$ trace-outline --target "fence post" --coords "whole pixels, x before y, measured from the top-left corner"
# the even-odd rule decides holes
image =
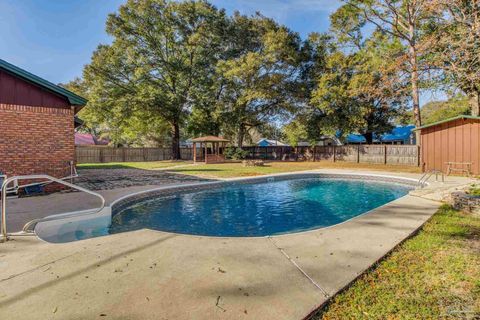
[[[387,162],[387,146],[385,143],[384,150],[384,163],[386,166]]]
[[[100,163],[104,163],[104,149],[100,148],[99,157],[99,161]]]
[[[419,144],[417,147],[417,166],[421,166],[421,147]]]
[[[317,147],[318,146],[314,145],[313,152],[313,162],[317,161],[316,160],[316,151]]]
[[[337,146],[333,145],[333,162],[336,162],[336,147]]]
[[[360,163],[360,145],[361,144],[357,145],[357,163]]]

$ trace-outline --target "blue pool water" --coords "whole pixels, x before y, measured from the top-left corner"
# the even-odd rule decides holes
[[[404,185],[371,181],[317,178],[307,178],[252,184],[240,184],[200,191],[170,195],[140,202],[125,209],[114,216],[108,233],[116,233],[146,228],[170,232],[214,236],[261,236],[303,231],[337,224],[403,196],[412,188]]]

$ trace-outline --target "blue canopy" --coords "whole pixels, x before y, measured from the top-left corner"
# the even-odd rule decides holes
[[[373,142],[387,142],[402,141],[405,143],[409,141],[412,131],[416,127],[413,125],[409,125],[405,126],[398,126],[394,128],[391,132],[379,137],[375,134],[373,134]],[[346,138],[347,143],[366,143],[366,139],[363,135],[355,134],[349,134]]]
[[[364,136],[357,134],[349,134],[348,136],[347,134],[346,141],[348,143],[366,143],[366,140]]]
[[[406,126],[399,126],[393,129],[391,133],[386,134],[382,136],[382,141],[385,142],[401,141],[405,141],[409,140],[412,133],[412,130],[416,127],[413,125],[408,125]]]
[[[365,143],[367,142],[364,136],[359,134],[348,134],[346,138],[347,143]],[[375,134],[373,134],[373,142],[379,142],[378,136]]]

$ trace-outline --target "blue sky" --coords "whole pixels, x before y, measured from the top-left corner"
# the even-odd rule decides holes
[[[108,14],[116,11],[125,0],[0,0],[0,58],[27,70],[54,83],[67,82],[77,76],[81,76],[83,66],[89,62],[92,53],[99,43],[107,43],[111,40],[105,31],[105,22]],[[264,15],[274,18],[304,36],[313,31],[327,31],[329,23],[328,15],[340,5],[338,1],[323,0],[213,0],[212,4],[226,9],[229,14],[238,9],[241,13],[250,14],[260,10]]]
[[[111,42],[105,31],[105,22],[108,14],[116,11],[125,0],[0,0],[0,58],[27,70],[54,83],[65,83],[81,75],[83,66],[89,62],[92,53],[98,44]],[[304,37],[312,31],[321,32],[327,31],[329,27],[329,15],[340,6],[340,0],[210,0],[214,5],[226,9],[230,15],[235,9],[244,14],[252,14],[257,11],[287,26]],[[424,102],[436,98],[429,93],[421,95]]]

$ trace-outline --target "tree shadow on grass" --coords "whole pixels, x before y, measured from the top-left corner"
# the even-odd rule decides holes
[[[217,169],[205,169],[191,168],[189,169],[179,169],[165,170],[165,171],[170,173],[187,172],[214,172],[223,171],[225,170]]]
[[[127,165],[121,164],[113,164],[111,165],[101,165],[103,166],[97,165],[86,165],[78,166],[77,169],[81,171],[82,170],[86,170],[99,169],[97,170],[104,169],[128,169],[141,170],[145,170],[143,169]]]

